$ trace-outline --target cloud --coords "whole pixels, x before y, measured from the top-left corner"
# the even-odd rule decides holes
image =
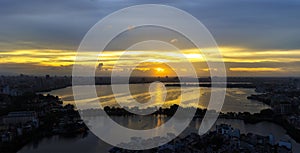
[[[130,6],[139,4],[156,3],[160,3],[163,1],[137,0],[132,1],[106,0],[55,0],[51,1],[43,0],[39,1],[35,0],[29,0],[22,2],[15,0],[2,0],[0,3],[0,19],[2,24],[0,26],[0,38],[1,42],[7,42],[2,46],[1,50],[20,49],[20,47],[31,49],[33,48],[70,49],[75,50],[85,34],[94,24],[105,16],[119,9]],[[213,1],[209,0],[191,1],[167,0],[162,3],[180,8],[188,12],[197,18],[205,24],[215,37],[218,43],[223,46],[241,46],[249,48],[270,49],[300,49],[300,26],[299,28],[300,20],[300,2],[295,0],[288,0],[284,1],[278,0],[256,0],[248,1],[244,0],[240,1],[232,0],[223,1],[219,0]]]
[[[89,29],[102,18],[109,14],[122,8],[134,5],[151,3],[164,4],[174,6],[184,10],[191,14],[201,21],[211,32],[220,46],[225,47],[231,47],[232,53],[223,54],[228,69],[231,68],[279,68],[282,72],[276,72],[276,75],[299,75],[298,67],[299,69],[300,31],[300,1],[296,0],[242,0],[238,1],[234,0],[217,0],[213,1],[209,0],[190,1],[172,0],[160,1],[162,0],[133,0],[129,1],[113,0],[29,0],[22,2],[15,0],[0,0],[0,58],[7,62],[1,64],[1,73],[7,72],[11,73],[18,72],[23,72],[35,74],[50,73],[70,74],[70,66],[73,62],[73,56],[81,40]],[[191,48],[194,46],[186,43],[185,39],[175,34],[170,34],[163,33],[168,37],[163,37],[161,32],[151,32],[147,31],[134,33],[134,29],[130,28],[130,32],[118,38],[121,41],[112,42],[109,50],[113,50],[117,51],[126,47],[130,44],[137,42],[146,35],[150,38],[161,37],[160,39],[173,44],[180,48]],[[100,62],[111,62],[115,59],[112,53],[112,57],[104,59]],[[63,51],[58,53],[49,51],[47,55],[42,53],[46,50],[58,50]],[[20,52],[22,50],[35,50],[35,52],[28,53]],[[60,62],[60,65],[46,65],[55,61]],[[270,74],[261,72],[262,75],[275,75],[275,73]],[[139,58],[131,56],[129,60],[134,60]],[[231,72],[234,76],[239,74]],[[250,72],[243,75],[252,74]],[[21,53],[18,55],[13,53]],[[67,53],[63,52],[65,49]]]
[[[178,39],[174,38],[175,39],[170,40],[170,43],[174,43],[178,42]]]
[[[231,71],[242,72],[275,72],[282,71],[282,70],[281,68],[277,68],[261,67],[256,67],[252,68],[246,67],[248,68],[240,67],[233,67],[228,69]]]

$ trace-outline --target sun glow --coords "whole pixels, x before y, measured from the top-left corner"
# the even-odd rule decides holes
[[[156,71],[160,73],[165,71],[165,69],[159,67],[154,69],[156,70]]]

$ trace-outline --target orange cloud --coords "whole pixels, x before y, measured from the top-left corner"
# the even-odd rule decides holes
[[[282,69],[280,68],[275,68],[261,67],[253,68],[239,67],[235,67],[233,68],[229,68],[230,71],[241,72],[275,72],[282,71]]]

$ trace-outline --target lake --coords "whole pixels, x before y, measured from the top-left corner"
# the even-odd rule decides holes
[[[100,139],[91,132],[77,136],[70,138],[55,136],[32,142],[21,149],[18,153],[37,153],[68,152],[79,153],[83,152],[90,153],[106,152],[113,147]],[[134,99],[140,102],[147,101],[152,98],[148,92],[149,84],[132,84],[130,87],[131,95],[127,93],[113,93],[110,85],[100,85],[96,86],[99,102],[89,105],[86,109],[91,106],[100,104],[108,106],[115,106],[116,104],[113,96],[118,96],[122,101],[130,106],[133,99]],[[248,95],[255,93],[254,89],[236,88],[228,88],[226,92],[225,102],[222,109],[222,112],[246,112],[255,113],[268,108],[270,107],[260,102],[246,99]],[[252,133],[267,136],[270,134],[274,135],[276,142],[282,139],[289,140],[293,143],[293,152],[300,152],[300,145],[288,136],[283,128],[275,124],[268,122],[262,122],[255,124],[245,124],[243,120],[222,119],[218,119],[215,124],[219,124],[224,123],[229,124],[233,127],[240,129],[242,133]],[[122,117],[113,116],[113,120],[124,126],[135,129],[145,129],[159,126],[167,120],[167,117],[157,116],[142,117],[142,123],[140,117],[132,116],[126,117],[120,116]],[[159,96],[154,99],[158,102],[161,100],[165,99],[164,103],[171,105],[180,103],[180,87],[166,87],[167,94],[164,99],[163,96]],[[59,96],[64,102],[64,104],[74,104],[74,100],[71,87],[50,91],[42,94],[49,94]],[[201,87],[199,91],[201,95],[197,106],[193,105],[194,107],[205,108],[209,101],[211,89]],[[194,119],[182,135],[188,134],[192,132],[196,132],[202,122],[198,119]],[[91,121],[96,122],[100,122],[104,124],[108,123],[107,118],[99,116],[101,117],[91,117]],[[106,130],[108,135],[118,133],[112,128]],[[85,99],[79,103],[90,103],[94,102],[94,99]],[[183,101],[181,106],[185,107],[192,106]],[[154,91],[159,93],[163,90],[158,86]],[[189,87],[183,90],[194,90],[193,87]],[[180,118],[173,121],[180,123]],[[124,85],[119,85],[120,89]],[[191,92],[191,96],[195,96]],[[215,130],[213,126],[211,130]]]
[[[246,112],[255,113],[259,112],[263,109],[271,108],[261,102],[260,102],[247,99],[247,95],[248,96],[255,93],[254,89],[238,88],[227,88],[226,91],[225,101],[221,112]],[[96,88],[99,99],[102,105],[107,106],[115,106],[116,104],[114,97],[118,97],[123,103],[127,103],[128,106],[135,106],[131,104],[134,99],[139,102],[148,101],[151,97],[148,91],[150,84],[131,84],[130,87],[131,95],[127,93],[117,93],[113,94],[112,90],[110,85],[97,85]],[[167,92],[165,102],[162,97],[158,97],[156,104],[160,104],[162,102],[169,105],[176,104],[180,104],[180,99],[181,91],[179,87],[166,87]],[[48,94],[55,95],[59,97],[63,100],[64,104],[74,104],[74,100],[73,96],[72,87],[68,87],[62,89],[54,90],[50,92],[42,93],[43,94]],[[210,99],[211,89],[205,87],[201,87],[199,92],[201,96],[200,95],[198,106],[194,106],[201,108],[206,108]],[[91,104],[95,99],[84,99],[78,103],[88,104],[89,107],[93,106],[97,107],[100,103]],[[192,91],[195,89],[192,87],[188,87],[183,90],[188,92],[186,92],[187,96],[193,97],[195,93],[187,91]],[[158,93],[162,91],[161,87],[158,87],[153,90]],[[191,106],[183,100],[181,106]],[[121,88],[125,85],[118,85],[117,88]]]

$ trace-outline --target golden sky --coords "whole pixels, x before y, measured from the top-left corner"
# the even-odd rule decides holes
[[[208,68],[205,62],[206,60],[213,61],[218,61],[218,59],[214,59],[213,55],[208,58],[210,59],[205,59],[203,54],[197,49],[188,49],[179,51],[138,51],[140,50],[129,51],[119,60],[120,56],[124,54],[124,51],[105,51],[97,57],[101,66],[98,70],[98,75],[109,75],[112,69],[114,68],[119,71],[123,71],[131,65],[138,65],[135,69],[135,75],[140,76],[144,75],[147,76],[151,75],[154,76],[174,76],[175,74],[173,70],[163,63],[170,63],[177,64],[178,71],[186,71],[187,77],[190,70],[186,70],[184,67],[180,68],[181,63],[186,61],[181,60],[183,56],[194,65],[198,75],[208,76]],[[227,72],[229,76],[256,75],[267,75],[271,76],[276,75],[288,75],[299,74],[299,68],[297,62],[299,62],[300,50],[253,50],[245,48],[231,47],[221,47],[219,48],[226,66]],[[32,49],[30,50],[21,50],[7,51],[0,52],[0,65],[17,65],[30,65],[33,70],[27,69],[20,69],[20,73],[34,73],[36,69],[44,69],[42,73],[55,73],[55,71],[65,71],[56,74],[60,75],[64,74],[69,76],[76,56],[76,51],[64,50],[49,50],[45,49],[41,50],[36,50]],[[138,61],[149,60],[148,58],[161,59],[153,62],[146,62],[138,63]],[[80,61],[83,65],[90,61]],[[87,52],[82,54],[90,55]],[[113,67],[115,63],[117,67]]]

